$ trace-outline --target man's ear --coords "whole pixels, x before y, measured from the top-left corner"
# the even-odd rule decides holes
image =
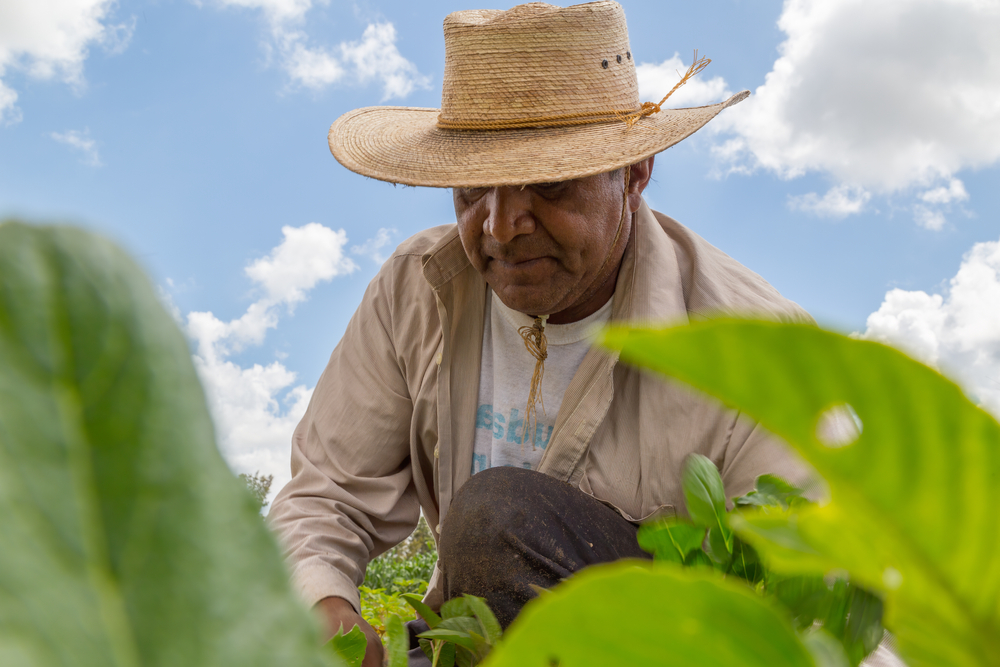
[[[653,169],[655,155],[631,165],[630,170],[628,206],[631,212],[637,211],[641,202],[641,196],[650,181]]]

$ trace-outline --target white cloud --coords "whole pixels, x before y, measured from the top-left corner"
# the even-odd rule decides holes
[[[220,5],[262,10],[270,22],[275,23],[301,21],[312,6],[312,0],[219,0]]]
[[[266,290],[267,295],[261,303],[274,304],[283,303],[292,305],[305,299],[307,291],[321,281],[328,281],[337,276],[353,272],[358,267],[348,258],[344,257],[343,249],[348,239],[344,230],[334,231],[318,223],[313,222],[299,228],[285,226],[281,229],[285,237],[281,245],[273,249],[269,256],[255,260],[246,269],[246,275]]]
[[[112,25],[107,22],[108,16],[115,4],[114,0],[4,0],[0,5],[0,78],[12,70],[23,71],[35,79],[58,79],[76,88],[83,86],[83,64],[92,45],[101,45],[111,54],[121,53],[127,47],[135,27],[134,17],[127,23]],[[0,79],[0,121],[15,122],[20,119],[20,112],[16,107],[17,93]]]
[[[406,96],[415,88],[427,88],[429,84],[429,77],[420,75],[414,64],[402,57],[396,46],[396,30],[391,23],[368,24],[360,41],[341,44],[340,49],[344,62],[352,64],[359,80],[364,83],[374,79],[382,83],[384,92],[383,101],[392,97],[401,98]]]
[[[82,162],[89,166],[97,167],[102,165],[96,141],[89,136],[89,129],[85,129],[83,132],[71,130],[64,133],[50,132],[50,137],[54,140],[69,146],[82,154]]]
[[[690,66],[683,63],[678,53],[659,64],[643,63],[636,66],[640,99],[644,101],[659,102],[676,84]],[[706,105],[726,99],[732,94],[723,78],[717,76],[708,80],[700,74],[690,80],[675,92],[671,96],[665,106],[675,108]]]
[[[393,235],[399,232],[394,228],[380,228],[374,237],[370,238],[360,245],[352,246],[351,250],[352,254],[368,257],[379,266],[387,260],[389,255],[382,253],[382,249],[390,244]]]
[[[943,229],[947,221],[943,213],[939,210],[918,204],[913,207],[914,218],[918,225],[932,231],[939,231]]]
[[[948,204],[955,201],[965,201],[970,198],[961,180],[952,178],[946,187],[942,186],[920,193],[919,198],[923,201],[932,204]]]
[[[294,83],[317,90],[348,78],[362,84],[377,80],[383,87],[383,100],[406,97],[416,88],[428,88],[430,79],[421,75],[414,64],[403,57],[396,46],[397,33],[392,23],[373,23],[368,25],[359,41],[343,42],[331,49],[311,45],[309,36],[301,27],[305,22],[306,15],[313,6],[313,0],[216,0],[219,5],[261,10],[269,26],[272,38],[269,47],[277,52],[282,66]]]
[[[291,78],[307,88],[317,90],[341,80],[346,72],[339,60],[334,56],[321,49],[310,49],[305,46],[306,39],[303,33],[293,32],[283,36],[282,43],[282,51],[284,55],[284,66]]]
[[[968,195],[952,188],[958,171],[989,166],[1000,160],[1000,97],[997,93],[1000,67],[1000,3],[987,0],[786,0],[778,25],[788,38],[778,47],[781,55],[754,96],[712,123],[716,129],[733,136],[715,148],[717,155],[739,173],[763,168],[789,179],[811,172],[827,175],[837,183],[857,185],[877,194],[902,193],[943,183],[924,205],[949,196],[954,201]],[[924,220],[944,219],[931,213]]]
[[[894,289],[888,292],[879,310],[869,316],[863,337],[896,345],[915,357],[955,377],[983,407],[1000,416],[1000,241],[977,243],[965,256],[957,274],[952,278],[946,294],[929,294],[925,292]]]
[[[353,272],[357,267],[344,253],[348,238],[343,230],[335,231],[317,223],[310,223],[302,227],[283,227],[284,241],[267,255],[250,263],[244,271],[264,294],[239,318],[225,323],[210,312],[188,313],[186,331],[196,344],[194,362],[204,385],[215,424],[220,448],[232,467],[239,472],[274,474],[276,490],[289,480],[289,455],[291,434],[304,412],[313,390],[305,385],[295,383],[297,376],[279,361],[243,367],[229,359],[230,355],[250,345],[261,345],[268,330],[277,326],[281,311],[305,300],[309,291],[319,283]]]
[[[789,197],[788,202],[789,209],[802,211],[822,217],[842,218],[860,212],[871,198],[871,194],[859,186],[849,185],[840,185],[831,188],[822,198],[815,193]]]

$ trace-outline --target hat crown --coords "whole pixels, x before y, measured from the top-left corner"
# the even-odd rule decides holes
[[[634,110],[640,106],[635,68],[630,49],[624,11],[618,3],[607,0],[564,8],[538,2],[517,6],[509,10],[476,10],[453,12],[444,20],[446,58],[440,118],[446,121],[504,121],[610,110]]]

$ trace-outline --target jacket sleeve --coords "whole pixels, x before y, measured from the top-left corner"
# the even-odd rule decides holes
[[[292,479],[275,498],[268,519],[278,534],[287,553],[293,580],[306,602],[311,605],[329,596],[344,597],[360,612],[358,589],[370,559],[404,539],[418,523],[419,509],[410,464],[410,425],[413,408],[400,360],[394,349],[392,318],[392,259],[372,281],[317,384],[305,414],[292,437],[291,465]]]

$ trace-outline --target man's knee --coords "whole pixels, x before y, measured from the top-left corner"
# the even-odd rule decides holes
[[[485,470],[471,477],[455,495],[442,527],[440,549],[445,560],[452,550],[460,548],[464,550],[497,547],[507,542],[511,536],[517,534],[526,517],[526,501],[538,481],[535,477],[545,477],[542,473],[510,467],[499,467]]]

